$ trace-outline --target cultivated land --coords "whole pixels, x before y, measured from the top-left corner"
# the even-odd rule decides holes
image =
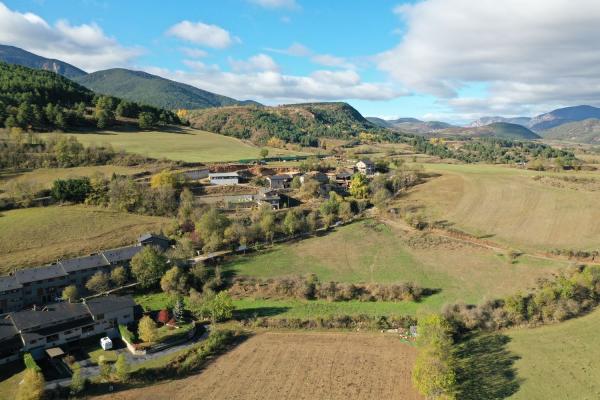
[[[264,333],[256,335],[208,365],[202,373],[184,379],[162,383],[148,387],[119,392],[97,398],[98,400],[169,399],[187,400],[198,399],[265,399],[389,399],[394,398],[406,400],[421,399],[412,387],[410,375],[416,352],[414,347],[401,343],[397,337],[380,334],[338,333]]]
[[[272,250],[252,256],[239,257],[223,267],[225,271],[238,275],[264,278],[300,275],[314,273],[323,281],[382,283],[413,282],[424,288],[441,289],[439,293],[425,298],[419,303],[409,302],[326,302],[290,300],[286,301],[245,299],[237,301],[236,306],[246,314],[274,314],[292,317],[312,317],[325,314],[414,314],[420,309],[439,312],[444,303],[462,301],[469,303],[478,303],[484,299],[511,294],[520,289],[524,290],[532,286],[536,279],[566,266],[567,262],[546,260],[523,256],[512,264],[507,255],[492,250],[441,238],[434,235],[411,234],[380,223],[374,225],[370,222],[358,222],[340,228],[324,236],[276,246]]]
[[[511,340],[508,346],[510,351],[519,357],[515,364],[518,377],[521,381],[519,389],[510,399],[536,400],[549,399],[600,399],[600,369],[597,364],[600,357],[600,336],[598,332],[600,325],[600,310],[596,310],[589,315],[557,324],[533,329],[512,330],[507,333]]]
[[[52,187],[52,183],[58,179],[63,179],[71,177],[76,177],[91,176],[96,173],[100,173],[106,176],[110,176],[114,173],[118,175],[130,175],[145,171],[145,167],[129,167],[121,166],[105,165],[103,166],[92,166],[68,168],[44,168],[21,172],[8,172],[0,173],[0,191],[7,190],[7,186],[12,182],[34,184],[38,185],[41,189],[48,189]]]
[[[416,207],[425,206],[424,212],[434,220],[447,221],[453,227],[520,250],[548,251],[556,248],[582,250],[597,249],[600,244],[600,210],[597,206],[600,201],[600,191],[587,190],[584,184],[579,187],[556,187],[543,181],[535,181],[534,176],[538,175],[545,176],[599,178],[600,174],[587,172],[573,172],[553,173],[529,171],[499,166],[473,165],[426,164],[425,170],[442,175],[413,189],[407,199]]]
[[[85,145],[109,143],[116,149],[160,159],[164,158],[192,162],[206,162],[231,161],[246,159],[260,158],[260,148],[234,138],[198,130],[183,128],[177,132],[154,131],[126,132],[107,131],[100,133],[69,133]],[[269,156],[297,154],[288,150],[269,148]]]
[[[37,265],[54,261],[61,258],[86,254],[101,250],[133,243],[142,232],[158,231],[169,222],[166,218],[145,216],[123,213],[101,208],[82,206],[51,206],[7,211],[0,214],[0,273],[6,273],[15,268]]]

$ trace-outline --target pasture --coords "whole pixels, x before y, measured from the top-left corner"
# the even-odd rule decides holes
[[[424,208],[424,212],[431,220],[445,221],[453,227],[520,250],[549,251],[556,248],[582,250],[597,249],[600,244],[600,209],[596,206],[600,201],[600,192],[591,190],[583,184],[576,187],[564,185],[563,187],[549,184],[549,180],[535,180],[534,176],[585,177],[600,177],[597,173],[568,171],[560,173],[538,172],[498,166],[480,165],[425,164],[426,171],[440,175],[415,188],[400,202],[408,207]]]
[[[397,337],[383,334],[333,333],[262,333],[252,337],[234,349],[210,363],[201,373],[185,378],[97,397],[97,400],[169,399],[176,398],[180,400],[205,399],[278,399],[387,399],[396,398],[406,400],[423,399],[412,387],[411,370],[417,351],[413,346],[401,343]]]
[[[84,145],[98,144],[96,145],[111,144],[115,149],[159,159],[163,158],[191,162],[206,162],[233,161],[243,159],[260,158],[260,148],[235,138],[187,128],[182,128],[179,132],[153,131],[126,132],[110,131],[98,133],[67,133],[77,138]],[[284,149],[269,148],[269,156],[298,154]]]
[[[140,167],[132,167],[107,165],[101,166],[92,166],[68,168],[42,168],[29,171],[17,172],[8,172],[0,173],[0,191],[7,190],[10,183],[23,183],[36,185],[41,189],[47,189],[51,188],[53,182],[58,179],[64,179],[72,177],[81,177],[85,176],[89,177],[96,173],[100,173],[105,176],[110,176],[114,173],[120,175],[130,175],[145,171],[148,168]]]
[[[439,289],[439,293],[425,298],[419,303],[403,302],[396,303],[322,302],[260,300],[244,299],[235,304],[242,310],[248,309],[279,308],[284,316],[305,317],[326,314],[415,314],[418,310],[439,311],[444,303],[462,301],[475,304],[486,298],[493,298],[529,288],[537,279],[567,265],[565,262],[542,260],[527,256],[520,257],[513,263],[506,255],[487,249],[438,238],[432,235],[421,237],[402,232],[384,224],[373,224],[369,222],[357,222],[320,237],[315,237],[292,243],[277,245],[272,249],[258,254],[239,257],[222,267],[227,274],[265,278],[316,274],[321,281],[380,283],[413,282],[424,288]]]
[[[600,399],[600,369],[597,362],[600,357],[600,337],[598,333],[600,326],[600,308],[588,315],[556,324],[533,329],[517,329],[506,332],[511,340],[507,346],[510,351],[519,357],[515,364],[516,371],[521,382],[519,390],[510,398],[515,400],[570,399]]]
[[[61,258],[86,254],[100,250],[134,243],[138,236],[144,232],[159,231],[168,223],[168,219],[123,213],[101,208],[82,206],[53,206],[49,207],[11,210],[0,214],[0,273],[6,273],[15,268],[37,265],[54,261]]]

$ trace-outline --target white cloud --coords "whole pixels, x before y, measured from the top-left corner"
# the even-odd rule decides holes
[[[539,109],[583,103],[600,104],[600,48],[597,43],[600,32],[600,3],[596,0],[579,0],[575,2],[567,0],[426,0],[410,5],[403,4],[394,10],[406,24],[405,33],[398,46],[378,56],[378,66],[410,89],[451,99],[448,104],[460,112],[465,110],[500,113],[534,113]],[[487,93],[480,98],[456,98],[460,89],[477,82],[489,82]]]
[[[193,58],[202,58],[207,56],[208,54],[207,52],[201,49],[184,47],[180,49],[186,56]]]
[[[236,42],[239,42],[239,38],[234,37],[226,30],[216,25],[207,24],[200,22],[193,22],[185,20],[172,26],[167,32],[168,35],[172,36],[200,45],[213,48],[222,49],[229,47]]]
[[[296,9],[300,7],[295,0],[249,0],[250,2],[265,8],[275,9],[278,8]]]
[[[279,67],[275,61],[269,56],[262,53],[251,57],[247,60],[236,60],[230,58],[229,62],[233,70],[237,72],[267,71],[279,71]]]
[[[275,53],[283,54],[296,57],[308,57],[313,63],[324,66],[331,67],[338,67],[348,69],[354,69],[357,67],[345,58],[336,56],[329,54],[320,54],[313,51],[309,48],[299,43],[293,43],[291,46],[285,49],[280,49],[268,48],[265,50]]]
[[[272,69],[262,70],[224,71],[217,65],[208,65],[199,61],[188,60],[184,62],[190,69],[186,71],[174,71],[157,68],[146,68],[147,72],[159,75],[169,79],[180,81],[203,89],[239,99],[253,99],[272,104],[279,102],[322,101],[347,99],[388,100],[406,94],[392,85],[384,83],[371,83],[363,82],[357,72],[352,70],[342,70],[330,71],[324,70],[316,71],[307,76],[288,75]],[[255,58],[251,57],[247,62],[251,64],[261,65],[263,61],[255,62],[249,60],[267,60],[262,57]]]
[[[77,25],[71,25],[67,20],[60,20],[53,26],[37,15],[32,13],[21,13],[10,9],[0,2],[0,43],[17,46],[39,55],[64,61],[86,70],[91,71],[118,66],[126,66],[144,51],[139,48],[123,47],[114,38],[108,37],[96,23]]]

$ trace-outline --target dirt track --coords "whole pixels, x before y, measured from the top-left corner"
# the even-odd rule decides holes
[[[412,387],[410,373],[416,352],[413,347],[400,343],[398,338],[382,334],[336,333],[263,333],[252,338],[227,354],[220,357],[201,373],[184,379],[100,397],[95,400],[172,399],[180,400],[207,399],[399,399],[405,400],[422,399]]]

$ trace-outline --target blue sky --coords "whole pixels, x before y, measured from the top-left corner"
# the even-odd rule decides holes
[[[237,98],[252,98],[267,104],[307,101],[346,100],[366,116],[413,117],[461,122],[488,114],[531,115],[555,107],[581,103],[596,104],[598,72],[592,71],[600,60],[597,44],[583,37],[595,32],[600,8],[594,0],[582,0],[581,12],[574,12],[565,0],[507,0],[500,2],[491,0],[353,1],[281,0],[162,1],[69,0],[0,0],[0,42],[15,45],[45,56],[61,59],[89,71],[119,66],[143,70]],[[560,46],[568,54],[548,60],[553,45]],[[553,33],[558,29],[563,33],[558,37]]]

